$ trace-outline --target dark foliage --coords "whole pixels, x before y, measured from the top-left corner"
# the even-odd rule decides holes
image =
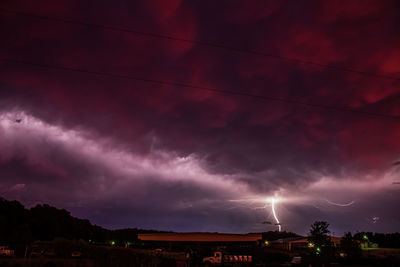
[[[381,233],[363,232],[359,232],[354,235],[354,240],[365,241],[363,236],[366,236],[368,241],[374,243],[378,244],[379,247],[384,248],[400,248],[400,233],[391,233],[385,234]]]
[[[32,238],[30,226],[30,216],[29,211],[24,208],[19,202],[15,201],[7,201],[1,198],[0,199],[0,242],[9,244],[18,243],[28,243],[32,241]]]
[[[308,240],[312,243],[317,247],[320,247],[324,246],[329,245],[330,241],[329,235],[327,235],[331,232],[328,230],[329,225],[327,222],[321,221],[315,221],[311,226],[308,238]]]
[[[361,256],[361,249],[357,240],[355,240],[350,232],[346,232],[341,241],[340,246],[341,249],[345,254],[347,258],[357,258]]]
[[[88,240],[94,237],[93,233],[95,230],[92,224],[87,220],[78,219],[71,216],[69,212],[63,209],[61,210],[55,208],[48,205],[38,205],[28,211],[30,214],[31,224],[30,224],[33,235],[36,240],[52,240],[56,237],[62,237],[70,239],[82,238],[83,239]],[[97,238],[101,238],[100,234]]]
[[[83,240],[89,243],[108,244],[113,240],[115,245],[126,245],[137,241],[137,233],[150,233],[159,231],[134,229],[109,230],[96,225],[91,224],[89,220],[75,218],[67,211],[63,209],[58,209],[45,204],[36,206],[28,210],[17,201],[10,201],[0,198],[0,244],[5,244],[15,247],[19,245],[24,245],[31,244],[34,240],[51,241],[57,238],[62,238],[72,240]]]
[[[328,228],[329,226],[328,222],[322,221],[315,221],[311,226],[308,238],[308,241],[314,245],[313,249],[315,254],[319,256],[327,256],[332,257],[335,253],[335,251],[332,243],[331,242],[329,235],[330,232]]]

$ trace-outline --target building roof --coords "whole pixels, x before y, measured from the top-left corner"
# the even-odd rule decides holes
[[[295,237],[293,238],[288,238],[275,240],[270,242],[271,243],[289,243],[289,242],[293,244],[298,243],[308,243],[308,237]],[[336,237],[332,236],[331,235],[330,240],[335,243],[340,243],[340,242],[342,238],[340,237]]]
[[[138,234],[138,239],[144,241],[167,241],[174,242],[172,241],[179,242],[255,242],[263,238],[261,234],[237,234],[215,233],[152,233],[150,234]]]
[[[271,241],[269,242],[272,243],[286,243],[293,242],[301,240],[307,239],[307,238],[299,236],[300,237],[292,237],[279,239]]]

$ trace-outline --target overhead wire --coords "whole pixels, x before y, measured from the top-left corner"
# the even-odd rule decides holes
[[[201,90],[213,91],[217,93],[248,97],[271,101],[275,101],[323,109],[360,114],[368,116],[380,117],[394,119],[399,119],[400,116],[370,112],[346,107],[339,107],[303,102],[293,99],[270,96],[261,95],[231,90],[223,90],[215,88],[205,87],[183,83],[165,81],[147,78],[110,73],[78,68],[74,68],[66,66],[53,65],[8,58],[3,58],[2,61],[10,63],[28,65],[50,69],[78,72],[95,75],[105,76],[123,79],[127,79],[154,83],[162,85],[170,85]],[[145,36],[189,43],[218,48],[225,49],[233,51],[274,58],[298,63],[311,65],[355,73],[363,75],[394,80],[399,80],[399,78],[382,74],[373,73],[330,65],[321,63],[276,55],[253,50],[243,49],[214,43],[176,37],[167,35],[134,30],[130,29],[111,26],[74,20],[23,12],[7,9],[0,7],[0,12],[13,14],[21,16],[30,17],[51,21],[55,21],[63,23],[72,24],[108,30],[116,31]]]
[[[209,91],[222,94],[229,95],[242,96],[265,101],[274,101],[298,105],[327,110],[351,113],[367,116],[369,116],[399,120],[400,116],[365,111],[357,109],[353,109],[348,107],[340,107],[304,102],[293,99],[278,97],[261,95],[232,90],[228,90],[195,85],[184,83],[161,80],[121,74],[98,71],[88,69],[76,68],[60,65],[53,65],[16,59],[8,58],[0,58],[0,61],[7,62],[7,63],[34,66],[40,68],[74,72],[115,78],[129,80],[133,80],[167,86],[174,86],[199,90]]]

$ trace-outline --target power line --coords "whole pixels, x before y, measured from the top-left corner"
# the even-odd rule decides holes
[[[0,58],[1,61],[13,64],[27,65],[42,68],[81,73],[129,80],[133,80],[155,84],[181,87],[207,91],[228,95],[243,96],[258,99],[265,101],[272,101],[304,106],[321,109],[343,112],[352,113],[360,115],[376,117],[399,120],[400,116],[363,111],[345,107],[339,107],[303,102],[297,100],[285,98],[261,95],[231,90],[226,90],[214,88],[200,86],[183,83],[166,81],[154,79],[119,74],[113,73],[96,71],[87,69],[74,68],[60,65],[53,65],[9,58]]]
[[[244,53],[277,59],[292,62],[299,64],[311,65],[338,71],[349,72],[372,77],[393,80],[400,80],[400,78],[388,75],[370,72],[326,64],[313,61],[289,57],[253,50],[240,48],[221,44],[198,40],[181,38],[163,34],[153,33],[118,27],[75,20],[60,18],[29,13],[6,9],[0,6],[0,12],[45,20],[50,21],[54,21],[69,24],[84,26],[113,31],[117,31],[137,35],[182,42],[216,48],[229,50],[235,52]]]

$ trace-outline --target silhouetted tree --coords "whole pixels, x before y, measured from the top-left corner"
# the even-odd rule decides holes
[[[8,245],[14,249],[18,249],[17,253],[25,249],[25,245],[30,243],[32,240],[32,235],[29,227],[30,223],[29,213],[19,202],[15,201],[8,201],[0,197],[0,245],[2,243]]]
[[[92,225],[89,220],[74,218],[66,209],[58,209],[45,204],[36,206],[28,210],[17,201],[8,201],[0,197],[0,245],[4,244],[18,249],[18,254],[21,250],[22,256],[25,251],[25,246],[31,244],[34,240],[52,241],[58,238],[69,240],[82,240],[91,244],[104,244],[114,240],[116,245],[123,246],[137,242],[137,233],[147,233],[164,232],[161,231],[134,229],[109,230],[96,225]]]
[[[330,240],[329,233],[330,233],[329,228],[328,230],[329,225],[327,222],[323,221],[315,221],[311,226],[308,238],[308,241],[313,244],[313,248],[316,254],[319,255],[332,255],[333,253],[333,247]]]

